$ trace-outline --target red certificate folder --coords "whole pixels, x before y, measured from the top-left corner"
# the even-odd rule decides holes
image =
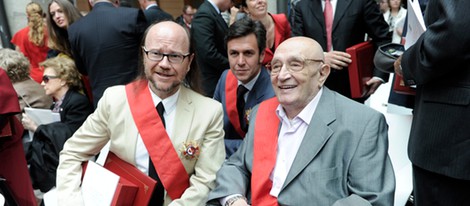
[[[413,88],[405,85],[404,81],[401,76],[397,75],[395,75],[394,83],[393,85],[393,89],[396,93],[408,95],[416,95],[416,90]]]
[[[156,181],[147,175],[142,172],[132,165],[124,161],[111,152],[109,152],[104,167],[105,168],[119,176],[121,176],[112,201],[112,206],[130,205],[139,206],[143,205],[147,205],[152,195],[154,189],[156,185]],[[86,163],[84,166],[84,171],[86,168]]]
[[[373,75],[374,65],[373,60],[375,52],[374,47],[371,41],[367,41],[355,45],[346,49],[346,53],[350,54],[352,61],[348,68],[349,74],[351,93],[352,98],[359,98],[364,97],[367,91],[366,82],[371,79]]]

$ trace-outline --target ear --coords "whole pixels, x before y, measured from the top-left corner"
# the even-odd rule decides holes
[[[259,63],[261,64],[263,62],[265,55],[265,50],[262,50],[259,57]]]
[[[331,69],[329,64],[326,64],[324,62],[319,71],[320,78],[319,76],[319,87],[322,87],[324,84],[326,80],[330,73]]]
[[[196,54],[192,53],[188,58],[187,56],[188,60],[188,67],[186,72],[189,72],[191,68],[191,64],[194,58],[194,55]]]

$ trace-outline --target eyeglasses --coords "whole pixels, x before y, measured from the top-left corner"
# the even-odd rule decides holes
[[[46,75],[45,74],[42,78],[42,81],[47,84],[48,83],[50,79],[54,79],[59,78],[58,76]]]
[[[169,62],[172,63],[182,63],[186,57],[187,57],[192,53],[182,54],[166,54],[155,51],[148,50],[147,51],[145,47],[142,47],[143,50],[146,54],[149,59],[153,61],[158,61],[156,62],[162,61],[165,56],[167,57]]]
[[[319,59],[304,59],[302,60],[293,60],[286,63],[288,64],[285,64],[286,68],[289,72],[298,72],[302,71],[304,67],[306,62],[309,61],[324,63],[324,61]],[[277,75],[281,70],[284,65],[282,62],[276,61],[278,62],[275,62],[271,63],[271,75]]]

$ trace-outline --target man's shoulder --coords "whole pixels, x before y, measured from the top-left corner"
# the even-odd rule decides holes
[[[221,103],[213,99],[202,95],[190,89],[183,86],[184,87],[181,87],[182,94],[187,96],[187,98],[196,106],[194,107],[212,108],[214,109],[218,107],[219,105],[221,108]]]

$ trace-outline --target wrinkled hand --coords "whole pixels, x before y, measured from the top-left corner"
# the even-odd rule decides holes
[[[339,51],[333,51],[329,52],[326,52],[325,55],[325,63],[330,65],[331,68],[339,70],[343,69],[344,67],[348,67],[348,65],[352,62],[351,57],[348,53],[343,52]]]
[[[382,81],[380,79],[372,78],[370,80],[366,82],[367,87],[367,91],[366,96],[370,96],[370,95],[374,94],[377,89],[382,83]]]
[[[24,129],[26,129],[32,132],[35,132],[38,126],[37,124],[26,115],[26,113],[23,113],[22,115],[23,117],[21,122],[22,122]]]
[[[402,56],[400,56],[394,63],[394,68],[395,74],[400,75],[398,76],[403,76],[403,74],[401,66],[401,62]]]

